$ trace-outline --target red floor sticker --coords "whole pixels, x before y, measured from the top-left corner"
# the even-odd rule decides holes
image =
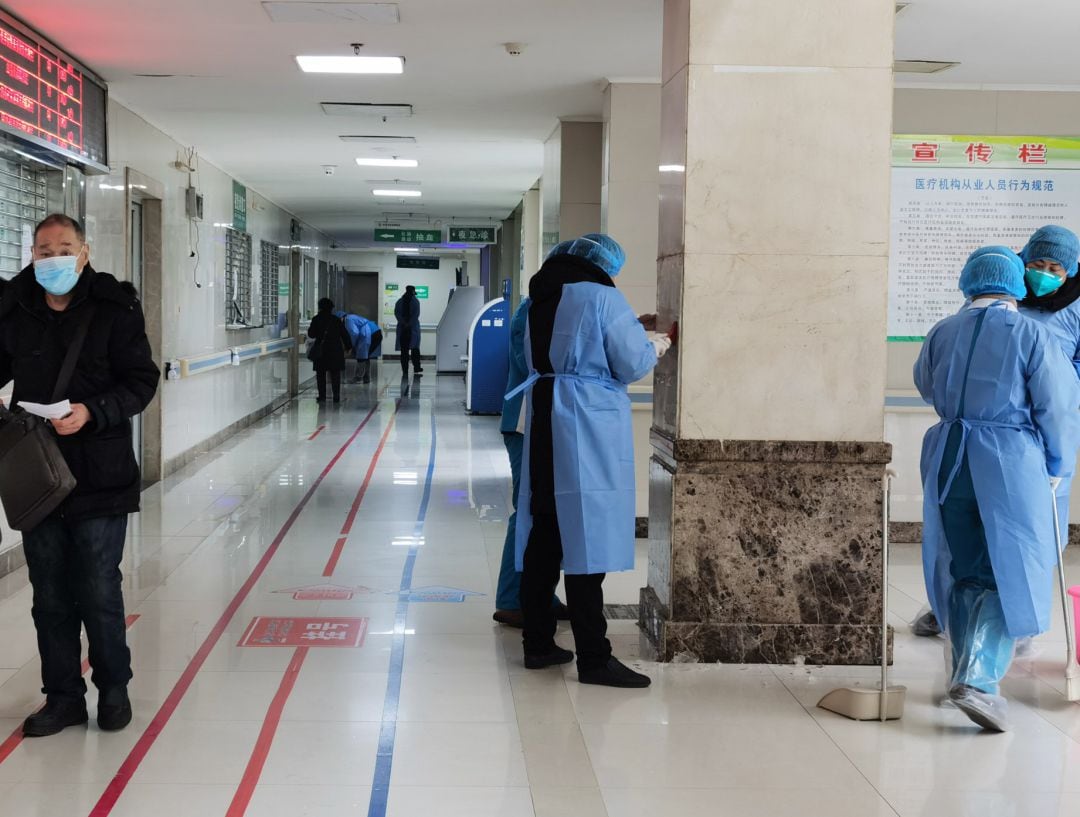
[[[291,594],[294,600],[303,601],[348,601],[358,594],[372,592],[370,588],[359,586],[349,587],[330,584],[321,584],[273,591],[276,593]]]
[[[367,618],[319,618],[259,617],[253,619],[238,645],[242,647],[347,647],[354,648],[362,646],[367,629]]]

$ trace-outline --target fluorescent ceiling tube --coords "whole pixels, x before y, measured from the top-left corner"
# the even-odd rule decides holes
[[[403,247],[399,247],[394,250],[397,253],[419,253],[421,249],[417,248]]]
[[[307,73],[355,74],[402,74],[404,70],[404,59],[400,57],[377,57],[350,55],[348,56],[297,56],[296,60],[301,70]]]
[[[685,165],[659,165],[659,172],[664,173],[685,173]]]
[[[418,167],[418,161],[414,159],[382,158],[357,158],[356,162],[359,166],[366,167],[384,167],[407,168],[414,168]]]
[[[388,197],[422,197],[422,192],[418,190],[407,190],[409,189],[395,190],[377,189],[372,191],[373,196]]]

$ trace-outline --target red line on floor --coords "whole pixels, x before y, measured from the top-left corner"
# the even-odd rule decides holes
[[[242,817],[250,803],[268,756],[287,701],[292,691],[310,647],[298,647],[283,677],[276,694],[271,703],[258,738],[241,781],[225,817]]]
[[[307,440],[312,441],[315,439],[325,430],[326,426],[321,424],[315,431]]]
[[[24,738],[22,731],[22,724],[19,724],[16,728],[3,743],[0,743],[0,765],[6,760],[22,742]],[[126,617],[126,628],[129,629],[141,617],[137,614],[133,614]],[[83,676],[90,670],[89,660],[87,659],[82,662],[81,669]],[[41,709],[42,704],[35,708],[35,713]]]
[[[295,508],[273,541],[192,659],[148,726],[119,769],[88,817],[108,817],[140,765],[182,701],[198,673],[239,609],[264,572],[298,518],[323,481],[374,416],[378,408],[377,403],[325,468]]]
[[[344,536],[338,539],[323,573],[323,577],[330,577],[336,569],[339,560],[347,541],[348,536]]]
[[[386,445],[402,402],[398,400],[395,404],[395,409],[386,428],[360,488],[354,501],[341,531],[341,536],[348,536],[351,532],[361,505],[372,480],[377,464]]]

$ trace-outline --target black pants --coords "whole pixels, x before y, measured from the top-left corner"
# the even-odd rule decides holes
[[[414,373],[421,371],[422,367],[420,348],[414,348],[407,351],[404,349],[401,350],[401,365],[404,376],[408,376],[409,364],[409,359],[411,355],[413,369]]]
[[[57,516],[50,517],[35,529],[24,534],[24,546],[33,594],[32,616],[36,627],[44,692],[50,696],[83,697],[87,685],[82,677],[80,631],[84,625],[87,635],[93,683],[102,690],[126,686],[132,676],[130,654],[126,641],[126,626],[120,566],[122,559],[128,520],[126,514],[87,520],[69,521]]]
[[[524,651],[528,654],[545,654],[555,646],[554,637],[558,625],[551,602],[560,576],[563,551],[557,516],[541,514],[535,516],[525,553],[520,595],[524,619]],[[606,574],[565,575],[566,602],[570,611],[579,671],[604,667],[612,655],[611,645],[606,637],[607,623],[604,616],[602,584]]]
[[[329,370],[320,368],[316,370],[318,397],[322,401],[326,400],[327,376],[329,374],[331,383],[333,398],[335,402],[340,401],[341,386],[342,380],[342,369]]]

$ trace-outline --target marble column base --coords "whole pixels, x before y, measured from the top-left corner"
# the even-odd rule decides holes
[[[641,592],[641,624],[661,658],[732,663],[797,663],[855,665],[879,663],[882,603],[882,479],[892,451],[888,443],[673,440],[654,430],[650,483],[650,546],[649,586]]]

